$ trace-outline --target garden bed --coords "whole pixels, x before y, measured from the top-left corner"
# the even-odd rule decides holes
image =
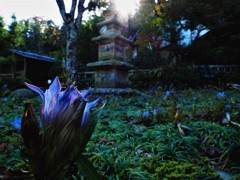
[[[87,156],[99,173],[110,179],[201,179],[208,178],[217,179],[221,176],[228,177],[240,177],[240,134],[239,127],[230,122],[240,123],[240,92],[236,90],[230,90],[225,92],[213,89],[206,89],[202,90],[170,91],[158,91],[144,92],[145,96],[128,94],[120,95],[113,94],[101,95],[108,102],[99,115],[98,123],[90,141],[87,146],[84,153]],[[20,133],[14,129],[10,123],[17,117],[21,117],[24,110],[24,103],[31,102],[35,110],[35,114],[39,114],[40,108],[40,98],[28,99],[22,99],[11,97],[1,97],[0,103],[0,178],[20,175],[32,177],[30,168],[23,145]],[[73,166],[72,171],[68,173],[67,179],[75,179],[83,175]]]

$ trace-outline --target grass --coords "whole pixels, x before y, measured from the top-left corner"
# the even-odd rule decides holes
[[[240,122],[239,106],[240,96],[240,92],[233,90],[224,92],[224,96],[219,97],[219,91],[212,89],[206,89],[202,90],[190,90],[173,92],[169,94],[162,91],[151,91],[151,93],[145,92],[145,96],[141,95],[105,95],[101,97],[107,100],[107,104],[99,116],[99,121],[93,135],[84,152],[97,170],[109,179],[202,179],[207,178],[218,179],[218,175],[216,169],[231,175],[233,177],[240,177],[240,134],[239,127],[229,124],[223,124],[222,121],[226,116],[226,112],[230,113],[232,120],[238,123]],[[35,108],[36,114],[39,114],[40,100],[36,98],[29,100],[10,97],[8,98],[0,98],[0,169],[11,169],[15,172],[21,170],[25,172],[30,171],[28,163],[21,138],[20,133],[14,130],[10,123],[15,117],[21,117],[23,112],[23,108],[26,101],[30,101]],[[72,171],[66,179],[76,179],[82,175],[73,167]],[[180,131],[176,122],[180,122],[184,135]]]

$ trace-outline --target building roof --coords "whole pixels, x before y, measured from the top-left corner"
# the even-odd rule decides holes
[[[57,59],[50,57],[37,54],[24,51],[12,49],[10,51],[14,53],[15,54],[17,54],[24,57],[38,60],[44,61],[46,62],[50,62],[52,63]]]

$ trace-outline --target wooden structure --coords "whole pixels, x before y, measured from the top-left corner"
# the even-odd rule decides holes
[[[3,66],[0,75],[0,79],[1,81],[9,79],[22,79],[20,78],[26,79],[30,82],[38,86],[46,86],[47,84],[48,79],[50,79],[49,73],[55,59],[50,57],[19,50],[12,49],[10,50],[13,55],[14,63],[12,63],[10,67],[7,64],[4,68]]]

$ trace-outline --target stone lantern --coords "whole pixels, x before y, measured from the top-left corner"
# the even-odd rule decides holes
[[[96,88],[124,88],[128,87],[128,71],[133,67],[128,61],[131,59],[132,55],[133,41],[127,37],[129,34],[128,29],[128,19],[122,19],[116,10],[115,5],[113,1],[111,1],[109,9],[104,12],[105,20],[97,24],[100,30],[100,35],[91,39],[98,44],[98,61],[90,63],[86,65],[94,71],[95,85]]]

